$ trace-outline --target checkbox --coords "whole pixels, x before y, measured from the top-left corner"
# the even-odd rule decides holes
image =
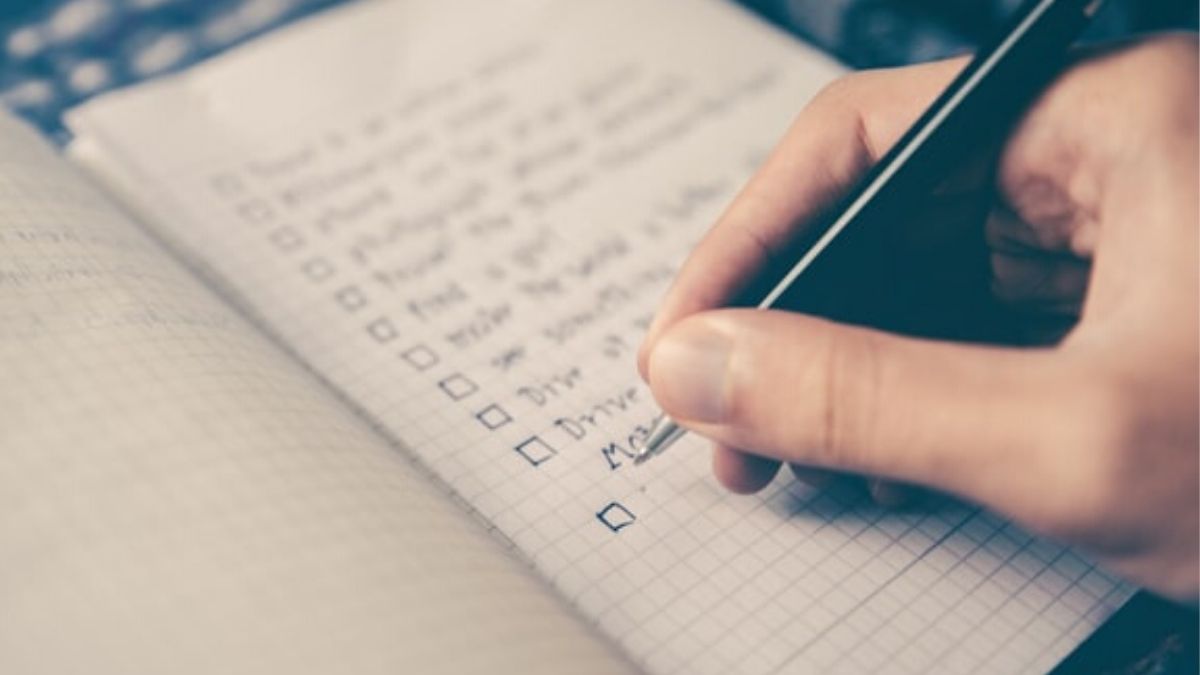
[[[557,452],[554,448],[538,437],[534,436],[517,445],[514,449],[526,459],[531,465],[535,467],[552,458]]]
[[[622,529],[632,524],[636,521],[636,516],[624,506],[617,502],[611,502],[596,514],[598,519],[613,532],[618,532]]]
[[[437,364],[440,360],[436,352],[424,345],[418,345],[407,350],[401,353],[401,357],[414,368],[419,371],[425,371]]]
[[[476,383],[465,376],[461,374],[454,374],[438,383],[438,385],[452,400],[457,401],[461,400],[474,393],[479,389]]]
[[[225,197],[234,197],[241,196],[245,191],[245,186],[241,179],[232,174],[217,174],[211,178],[210,184],[214,192]]]
[[[390,342],[398,337],[398,332],[394,325],[389,319],[381,317],[368,324],[367,331],[372,338],[377,342],[383,344]]]
[[[238,215],[245,221],[252,224],[259,224],[267,222],[273,219],[274,215],[273,209],[264,201],[260,199],[256,199],[240,204],[237,209]]]
[[[495,404],[493,404],[476,413],[476,417],[484,426],[490,430],[494,430],[506,425],[512,421],[511,416],[501,407]]]
[[[333,276],[335,269],[331,263],[323,258],[315,258],[305,262],[302,266],[302,271],[309,280],[315,282],[321,282]]]
[[[342,289],[336,292],[335,297],[339,305],[348,312],[354,312],[366,306],[367,302],[366,296],[357,286],[351,286]]]
[[[287,252],[291,252],[297,250],[302,247],[305,242],[303,238],[297,230],[290,226],[283,226],[272,231],[269,237],[271,241],[280,251]]]

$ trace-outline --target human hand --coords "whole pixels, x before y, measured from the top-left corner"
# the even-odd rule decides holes
[[[854,74],[832,85],[804,110],[773,154],[693,252],[664,300],[639,355],[639,367],[664,411],[683,426],[715,441],[714,472],[729,488],[749,493],[770,482],[781,462],[931,487],[979,502],[1037,531],[1076,544],[1133,581],[1174,597],[1195,600],[1200,582],[1198,492],[1198,275],[1197,44],[1194,37],[1166,36],[1091,54],[1063,74],[1016,127],[991,171],[963,173],[939,191],[944,216],[904,225],[917,242],[938,232],[980,231],[987,236],[992,290],[1015,328],[1043,330],[1049,321],[1070,329],[1063,340],[1049,347],[999,347],[915,338],[779,311],[720,309],[819,211],[830,204],[879,158],[965,63],[960,60],[895,70]]]

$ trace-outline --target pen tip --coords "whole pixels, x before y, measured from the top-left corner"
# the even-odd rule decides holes
[[[671,420],[664,416],[658,420],[648,435],[646,442],[641,451],[634,460],[634,465],[640,465],[662,452],[684,434],[684,430]]]

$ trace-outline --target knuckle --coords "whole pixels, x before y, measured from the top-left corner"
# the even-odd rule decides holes
[[[819,367],[816,372],[818,383],[813,389],[814,423],[814,451],[821,453],[830,465],[848,468],[863,468],[859,455],[869,435],[874,416],[871,392],[877,389],[878,356],[874,341],[862,333],[848,333],[836,339],[827,339],[821,349]]]
[[[800,119],[816,118],[817,122],[827,122],[843,127],[849,123],[856,127],[862,125],[864,94],[870,91],[875,84],[877,74],[869,71],[864,71],[844,75],[824,85],[813,98]]]
[[[861,87],[864,77],[864,73],[849,73],[833,80],[824,85],[813,99],[813,106],[822,108],[831,107],[836,109],[853,104],[855,95]]]

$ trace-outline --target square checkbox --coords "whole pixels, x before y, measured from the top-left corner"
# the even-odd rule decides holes
[[[341,289],[335,293],[336,300],[341,307],[349,312],[354,312],[366,306],[367,302],[366,296],[361,289],[355,286],[349,286]]]
[[[370,322],[367,326],[367,333],[377,342],[383,344],[390,342],[398,337],[398,332],[393,323],[387,318],[382,317]]]
[[[305,262],[301,268],[304,275],[312,282],[321,282],[333,276],[335,269],[333,265],[327,260],[323,258],[314,258]]]
[[[493,404],[476,413],[476,417],[484,426],[490,430],[494,430],[504,426],[513,421],[512,418],[503,408],[495,404]]]
[[[548,460],[557,454],[557,450],[538,437],[534,436],[517,445],[514,449],[532,465],[536,467]]]
[[[244,202],[237,207],[237,212],[240,218],[246,222],[252,224],[259,224],[268,222],[274,218],[274,211],[266,202],[260,199],[254,199],[249,201]]]
[[[479,389],[476,383],[465,376],[461,374],[455,374],[440,381],[438,385],[452,400],[457,401],[461,400],[474,393]]]
[[[622,529],[632,524],[636,521],[636,516],[627,508],[617,502],[611,502],[596,514],[598,519],[613,532],[618,532]]]
[[[282,252],[292,252],[297,250],[305,244],[304,239],[296,229],[290,226],[283,226],[272,231],[269,236],[270,241]]]
[[[425,371],[437,364],[440,360],[439,356],[430,348],[424,345],[417,345],[401,353],[401,358],[418,371]]]

